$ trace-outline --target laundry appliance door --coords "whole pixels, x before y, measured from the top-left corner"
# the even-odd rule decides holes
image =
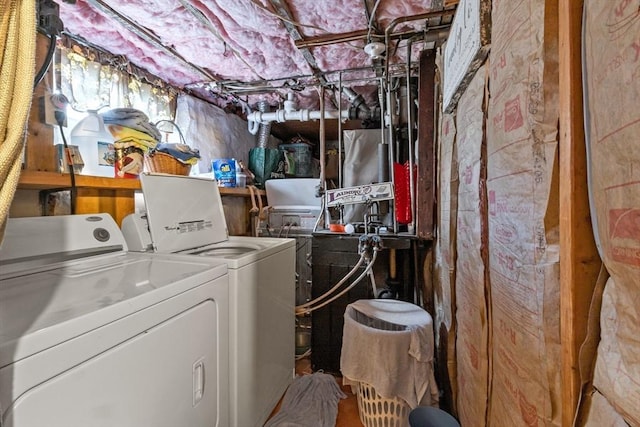
[[[204,258],[176,255],[122,253],[89,258],[0,275],[0,404],[3,427],[166,426],[225,427],[229,425],[228,371],[229,367],[229,284],[226,265]]]
[[[295,362],[295,266],[296,248],[294,239],[263,238],[242,236],[231,236],[228,241],[209,246],[190,252],[201,257],[226,262],[228,267],[230,308],[230,365],[231,427],[262,426],[294,378]]]
[[[228,408],[220,406],[220,388],[217,375],[226,375],[226,371],[219,372],[219,339],[212,331],[219,321],[216,302],[207,300],[139,333],[132,323],[134,319],[120,321],[117,329],[121,331],[130,330],[131,334],[123,334],[123,340],[109,349],[29,390],[17,399],[5,414],[5,425],[9,427],[56,426],[130,427],[149,426],[159,427],[192,426],[226,426],[228,422]],[[64,357],[65,345],[71,352],[76,343],[63,344],[47,351],[52,358]],[[27,369],[31,364],[28,360],[9,367],[15,376],[20,376],[23,368]],[[96,339],[117,332],[96,330],[91,333]]]

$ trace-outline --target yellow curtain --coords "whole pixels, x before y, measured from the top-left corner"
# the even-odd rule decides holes
[[[34,0],[0,0],[0,89],[0,149],[0,242],[2,238],[10,206],[14,196],[20,174],[27,119],[33,93],[33,84],[35,72],[36,30],[36,13]]]

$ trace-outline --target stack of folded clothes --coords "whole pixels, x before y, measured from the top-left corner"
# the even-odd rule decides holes
[[[101,114],[106,127],[114,138],[114,146],[116,153],[116,176],[126,178],[135,178],[143,171],[143,158],[145,153],[155,149],[161,138],[161,134],[155,125],[150,122],[146,114],[140,110],[129,108],[116,108]]]
[[[196,164],[200,158],[199,150],[190,147],[186,144],[170,143],[160,143],[156,148],[156,152],[161,152],[170,155],[180,162],[185,164],[192,165]]]

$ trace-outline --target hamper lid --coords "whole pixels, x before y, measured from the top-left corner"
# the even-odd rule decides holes
[[[416,305],[408,302],[390,299],[361,299],[350,304],[354,309],[371,318],[395,325],[399,325],[409,327],[431,327],[432,319],[428,312]]]
[[[216,181],[202,178],[163,174],[145,174],[140,175],[151,239],[155,250],[162,253],[172,253],[222,242],[228,240],[228,231],[219,190]]]

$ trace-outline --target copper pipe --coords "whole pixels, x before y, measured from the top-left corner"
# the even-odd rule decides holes
[[[389,47],[390,32],[399,24],[402,23],[415,21],[424,19],[425,20],[438,17],[442,18],[446,16],[451,16],[455,14],[455,9],[446,9],[448,10],[433,11],[411,16],[399,17],[393,20],[385,30],[385,48],[388,53]],[[388,84],[388,77],[389,59],[385,63],[385,74]]]

